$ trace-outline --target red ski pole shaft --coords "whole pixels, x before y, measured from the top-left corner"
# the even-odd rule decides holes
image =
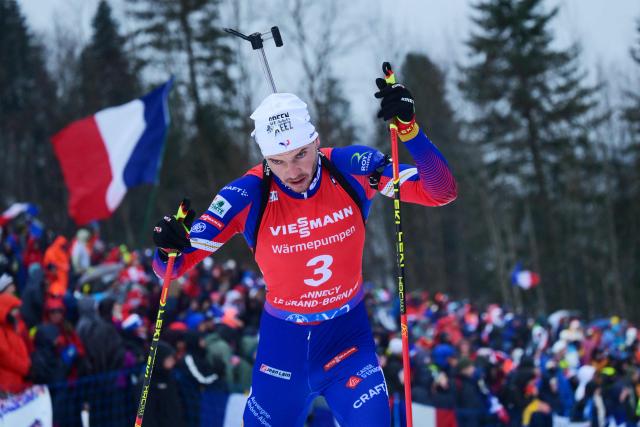
[[[394,197],[393,201],[394,211],[394,220],[396,232],[397,265],[398,283],[398,293],[400,305],[400,319],[402,342],[404,384],[405,406],[406,411],[407,427],[413,427],[412,414],[411,377],[409,349],[409,338],[406,311],[406,304],[404,288],[405,286],[405,272],[404,265],[405,261],[404,250],[404,243],[401,218],[400,183],[399,168],[399,158],[397,136],[398,128],[393,122],[389,126],[391,142],[393,175],[393,181]],[[389,63],[385,62],[383,65],[383,69],[387,83],[391,84],[395,84],[395,76]]]
[[[134,427],[142,427],[143,419],[150,388],[151,378],[155,362],[163,321],[167,296],[170,286],[174,264],[177,253],[176,251],[168,253],[168,261],[164,276],[158,311],[155,324],[148,357],[146,362],[140,398]],[[188,202],[184,200],[181,204],[175,217],[179,221],[185,218],[188,208]]]

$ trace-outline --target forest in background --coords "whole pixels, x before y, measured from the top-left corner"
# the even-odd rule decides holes
[[[559,13],[539,0],[480,0],[473,8],[473,30],[467,35],[465,57],[453,71],[440,65],[424,52],[413,52],[396,59],[399,78],[415,95],[418,122],[447,158],[459,183],[459,199],[443,208],[403,207],[403,227],[406,233],[408,289],[444,292],[479,303],[498,301],[531,314],[547,313],[560,308],[575,309],[590,317],[618,314],[639,320],[632,303],[640,298],[640,83],[626,85],[622,99],[614,98],[610,74],[590,75],[582,62],[579,44],[558,49],[550,25]],[[248,116],[264,94],[255,89],[262,76],[256,62],[246,61],[251,49],[222,31],[222,27],[253,28],[244,2],[233,2],[227,13],[232,22],[221,22],[221,0],[164,1],[160,0],[126,0],[126,26],[116,20],[108,1],[101,1],[93,18],[91,39],[85,44],[57,25],[54,42],[46,43],[31,31],[16,0],[0,1],[0,207],[19,200],[38,204],[46,226],[69,236],[76,230],[66,211],[67,192],[49,138],[72,121],[141,96],[173,74],[176,81],[170,97],[171,121],[158,185],[133,188],[113,217],[100,223],[102,239],[138,248],[151,246],[151,225],[164,214],[174,211],[182,197],[189,196],[196,210],[204,211],[219,188],[259,161],[259,153],[249,135],[253,125]],[[336,73],[341,56],[348,55],[362,33],[342,31],[338,1],[283,0],[281,29],[286,47],[301,67],[297,92],[308,104],[324,145],[372,144],[353,119],[349,95]],[[369,222],[364,267],[365,279],[390,288],[394,286],[395,254],[391,203],[381,197],[375,202]],[[527,292],[511,285],[511,271],[517,262],[541,275],[541,285]],[[252,264],[251,253],[237,235],[218,255]],[[636,74],[640,74],[640,16],[635,37],[628,43]],[[377,126],[375,147],[389,152],[386,129],[371,116],[371,126]],[[319,32],[308,22],[319,20],[326,23]]]

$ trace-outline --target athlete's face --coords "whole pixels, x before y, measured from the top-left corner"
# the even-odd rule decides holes
[[[295,150],[283,154],[265,157],[269,166],[273,173],[284,183],[295,192],[302,193],[308,190],[316,171],[318,161],[317,152],[319,145],[319,139],[316,139],[314,142]]]

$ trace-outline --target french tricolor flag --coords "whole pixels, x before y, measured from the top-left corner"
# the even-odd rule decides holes
[[[527,270],[522,270],[522,266],[521,263],[517,263],[512,273],[511,278],[512,285],[518,286],[525,290],[532,288],[536,286],[540,283],[540,277],[537,273]]]
[[[52,137],[52,141],[55,153],[60,163],[65,182],[69,192],[69,214],[79,226],[95,220],[108,218],[120,204],[129,188],[146,183],[152,184],[156,181],[169,120],[167,100],[173,81],[171,80],[144,96],[122,105],[101,110],[93,115],[74,122]]]
[[[7,209],[0,214],[0,226],[3,226],[15,218],[24,213],[28,213],[32,216],[37,216],[38,210],[36,206],[32,204],[28,203],[14,203]]]

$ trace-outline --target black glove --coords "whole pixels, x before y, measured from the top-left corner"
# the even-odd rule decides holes
[[[376,84],[379,90],[375,93],[375,97],[381,99],[381,109],[376,116],[386,121],[396,117],[403,122],[411,122],[414,118],[415,111],[413,95],[402,85],[397,83],[393,84],[388,84],[383,78],[376,78]]]
[[[188,209],[186,216],[183,221],[178,221],[175,216],[166,216],[155,225],[153,235],[154,243],[161,249],[160,253],[172,251],[182,251],[187,248],[191,247],[189,239],[189,231],[196,215],[194,209]]]

